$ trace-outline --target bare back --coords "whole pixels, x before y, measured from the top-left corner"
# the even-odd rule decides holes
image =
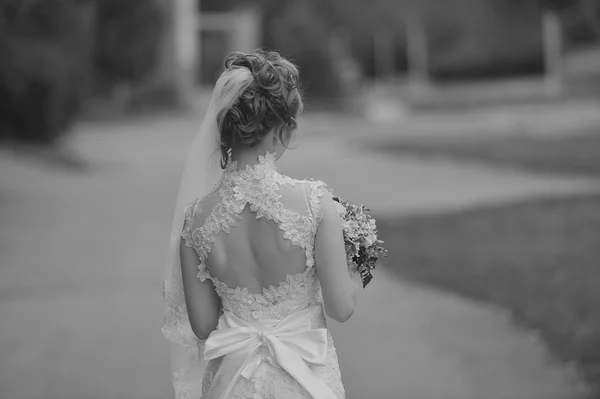
[[[291,278],[309,277],[315,264],[314,255],[314,243],[320,215],[319,198],[323,194],[324,184],[320,182],[295,180],[277,173],[273,165],[274,159],[262,158],[260,164],[244,169],[228,168],[214,192],[192,203],[186,213],[186,223],[182,236],[187,243],[196,250],[201,263],[199,277],[210,278],[216,286],[226,289],[246,289],[249,293],[257,295],[268,289],[278,288]]]
[[[242,185],[234,184],[227,177],[218,190],[198,202],[192,228],[200,228],[205,233],[204,244],[199,254],[205,261],[205,265],[211,276],[231,288],[247,288],[250,293],[260,294],[264,288],[272,286],[276,287],[290,276],[302,274],[313,264],[307,260],[313,257],[307,251],[312,249],[312,237],[316,228],[315,214],[310,203],[310,193],[314,185],[309,182],[301,182],[283,178],[271,181],[266,186],[264,181],[248,180],[252,178],[247,170],[228,175]]]

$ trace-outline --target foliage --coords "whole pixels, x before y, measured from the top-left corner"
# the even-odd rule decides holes
[[[493,4],[497,7],[505,9],[511,9],[519,11],[527,8],[539,11],[544,10],[551,10],[560,14],[563,20],[566,30],[566,38],[575,44],[582,42],[598,41],[600,38],[600,0],[497,0],[493,0]]]
[[[432,76],[439,79],[480,78],[541,73],[544,68],[541,16],[542,9],[550,9],[560,12],[565,26],[568,45],[574,46],[600,40],[600,0],[449,0],[442,2],[438,0],[375,0],[368,2],[361,0],[257,0],[250,1],[234,0],[198,0],[202,9],[210,11],[226,11],[238,6],[257,5],[265,14],[265,45],[279,50],[297,59],[310,86],[308,92],[321,95],[332,93],[338,95],[344,91],[344,83],[339,80],[339,55],[333,55],[331,49],[327,47],[330,35],[341,32],[350,44],[350,54],[358,63],[362,72],[368,76],[375,76],[374,34],[380,26],[392,31],[396,42],[391,49],[397,72],[406,71],[407,65],[406,21],[416,15],[420,15],[427,25]]]
[[[600,226],[600,195],[596,192],[575,197],[537,200],[524,203],[484,208],[452,214],[408,218],[378,219],[379,234],[390,246],[389,265],[399,276],[435,286],[471,298],[492,303],[508,309],[519,323],[537,332],[549,345],[554,354],[566,361],[575,361],[590,382],[600,391],[600,313],[596,310],[600,298],[600,274],[598,269]],[[443,155],[531,169],[536,171],[580,175],[600,176],[600,135],[596,129],[587,134],[576,134],[556,138],[524,137],[438,142],[428,144],[404,143],[393,148],[388,143],[384,150],[399,153]]]
[[[330,49],[329,37],[331,28],[312,2],[289,2],[283,1],[277,4],[264,0],[270,6],[265,8],[265,29],[264,40],[266,47],[281,51],[285,55],[290,57],[300,68],[304,85],[308,96],[336,98],[343,94],[343,87],[336,70],[336,60]]]
[[[96,33],[94,48],[94,64],[96,72],[108,85],[123,82],[130,82],[135,83],[142,80],[153,71],[159,51],[160,41],[165,23],[163,11],[158,0],[102,0],[97,2]]]
[[[386,220],[378,218],[379,235],[391,244],[387,265],[400,277],[431,285],[474,299],[492,303],[509,310],[518,323],[536,332],[549,346],[553,354],[568,362],[576,362],[590,382],[600,389],[600,313],[596,310],[600,299],[600,275],[598,271],[600,224],[600,196],[596,194],[582,197],[541,200],[518,204],[485,208],[453,214]]]
[[[230,0],[197,0],[201,10],[211,12],[229,11],[237,6],[256,6],[262,11],[263,25],[263,46],[278,51],[296,63],[301,71],[304,89],[308,97],[316,97],[332,99],[340,99],[345,93],[345,88],[336,69],[340,61],[331,50],[330,43],[330,34],[334,27],[331,22],[329,1],[309,0],[305,1],[287,0],[256,0],[252,1]],[[314,102],[306,102],[309,106]]]
[[[78,51],[85,37],[81,23],[81,8],[77,7],[81,2],[58,0],[4,0],[0,5],[0,93],[0,134],[4,138],[50,143],[66,131],[79,109],[79,98],[83,73],[85,66]]]

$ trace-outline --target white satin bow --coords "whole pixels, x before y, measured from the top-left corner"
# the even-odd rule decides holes
[[[265,360],[275,363],[285,370],[303,386],[314,399],[337,399],[329,386],[310,369],[308,365],[322,365],[326,364],[327,344],[327,328],[312,329],[313,314],[320,309],[313,307],[292,314],[281,320],[261,320],[254,322],[244,321],[228,311],[220,317],[218,329],[211,333],[205,344],[204,359],[210,360],[224,356],[220,366],[205,397],[207,399],[223,399],[228,397],[240,375],[250,378],[258,365]],[[264,344],[269,350],[270,356],[261,356],[256,353]]]

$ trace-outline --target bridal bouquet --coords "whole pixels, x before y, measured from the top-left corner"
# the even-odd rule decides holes
[[[365,212],[370,211],[364,205],[358,206],[343,200],[338,197],[334,197],[339,214],[342,219],[343,233],[344,237],[347,260],[349,268],[352,273],[359,273],[361,278],[364,289],[373,278],[372,271],[375,267],[377,260],[382,256],[387,256],[387,250],[381,246],[384,242],[378,239],[376,223],[375,219]]]

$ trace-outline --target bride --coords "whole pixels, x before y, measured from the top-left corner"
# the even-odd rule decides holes
[[[293,64],[274,52],[257,51],[249,54],[235,53],[226,58],[224,71],[216,83],[208,109],[192,148],[181,182],[173,226],[163,293],[167,309],[162,331],[171,344],[172,377],[177,398],[223,399],[228,398],[298,398],[339,399],[345,396],[332,337],[326,327],[325,313],[339,323],[348,320],[354,312],[356,287],[348,272],[341,223],[331,193],[322,181],[296,180],[278,173],[275,163],[290,146],[296,126],[296,119],[303,106],[298,86],[298,70]]]

